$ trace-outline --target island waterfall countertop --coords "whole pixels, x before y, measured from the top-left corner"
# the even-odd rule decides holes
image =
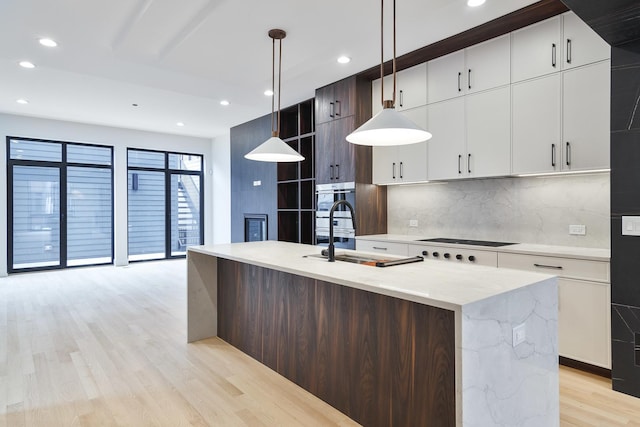
[[[459,265],[452,265],[430,260],[418,263],[382,268],[337,261],[331,264],[325,259],[306,256],[320,254],[322,248],[314,246],[272,241],[189,247],[190,251],[255,265],[271,269],[335,283],[363,290],[451,310],[552,278],[550,275],[530,272],[479,266]],[[360,251],[338,250],[338,253],[364,253]]]

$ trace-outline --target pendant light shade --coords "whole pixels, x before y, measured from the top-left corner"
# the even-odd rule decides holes
[[[431,133],[426,131],[417,125],[405,116],[399,113],[393,108],[385,108],[345,138],[351,143],[360,145],[381,146],[404,145],[417,143],[426,141],[432,137]]]
[[[279,138],[280,114],[281,86],[282,48],[282,39],[286,37],[286,31],[279,29],[271,29],[268,34],[273,41],[272,60],[272,92],[275,92],[275,41],[279,40],[278,93],[278,106],[277,117],[275,114],[275,93],[272,97],[272,110],[271,114],[272,136],[266,141],[244,156],[247,159],[256,161],[271,162],[298,162],[306,159],[285,142]]]
[[[393,0],[393,94],[392,100],[384,100],[384,37],[383,33],[384,23],[384,0],[381,0],[381,62],[380,67],[382,111],[377,114],[345,138],[347,141],[354,144],[373,146],[386,146],[405,145],[424,142],[431,138],[432,134],[417,125],[405,116],[397,112],[394,107],[396,94],[396,1]]]
[[[304,160],[304,157],[292,148],[285,142],[277,136],[273,136],[266,141],[244,156],[246,158],[250,160],[270,162],[295,162]]]

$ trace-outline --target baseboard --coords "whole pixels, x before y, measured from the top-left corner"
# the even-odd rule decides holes
[[[561,356],[559,356],[559,361],[560,365],[569,367],[590,373],[610,379],[611,379],[611,370],[601,367],[590,364]]]

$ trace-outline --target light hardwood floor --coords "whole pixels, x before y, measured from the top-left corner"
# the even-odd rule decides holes
[[[186,344],[186,267],[184,259],[136,264],[126,267],[100,267],[15,275],[0,279],[0,426],[214,426],[350,426],[356,423],[274,372],[218,339],[211,339],[192,344]],[[566,368],[561,368],[561,426],[640,426],[640,400],[611,391],[610,381]]]

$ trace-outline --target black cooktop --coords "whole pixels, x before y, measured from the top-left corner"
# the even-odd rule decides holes
[[[422,239],[417,241],[434,242],[452,244],[461,244],[479,246],[498,247],[516,244],[516,243],[489,241],[474,240],[464,239],[442,238],[433,238],[429,239]]]

